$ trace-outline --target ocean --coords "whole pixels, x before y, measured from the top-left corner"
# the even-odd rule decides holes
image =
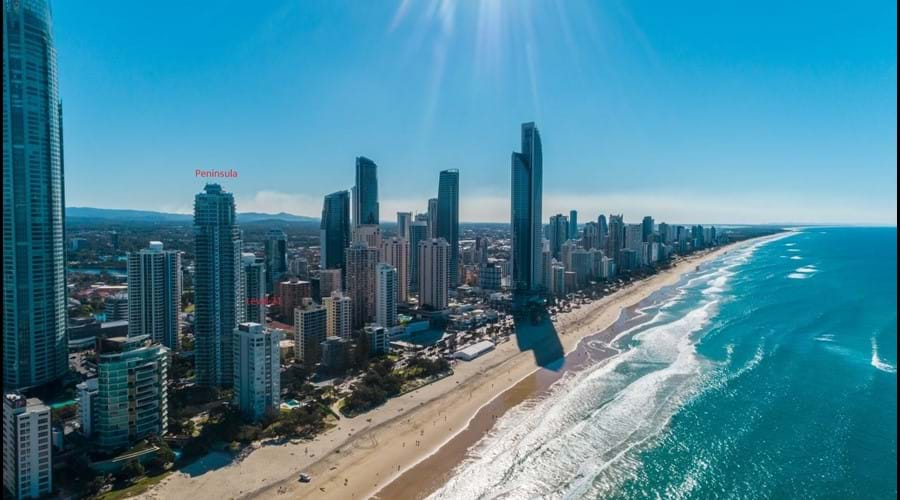
[[[580,370],[567,372],[547,392],[508,411],[470,452],[445,485],[430,496],[435,499],[526,498],[592,499],[704,498],[897,498],[897,343],[897,228],[807,228],[764,243],[745,243],[684,276],[678,284],[655,293],[621,318],[614,341],[596,348],[615,348],[619,354]],[[581,348],[590,351],[599,340],[587,338]]]

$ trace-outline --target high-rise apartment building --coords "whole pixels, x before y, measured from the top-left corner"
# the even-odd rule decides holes
[[[353,223],[354,227],[361,225],[378,225],[380,220],[379,215],[377,169],[376,162],[364,157],[356,157],[355,183],[353,190]]]
[[[376,267],[376,312],[375,323],[384,327],[389,328],[393,326],[397,323],[397,289],[399,286],[399,274],[394,266],[384,263],[379,263]]]
[[[249,322],[265,324],[266,318],[266,298],[265,265],[263,260],[258,258],[252,253],[242,253],[242,268],[241,281],[244,292],[244,313],[242,316],[242,322]]]
[[[18,389],[42,385],[60,378],[68,371],[65,257],[64,179],[62,125],[62,108],[58,91],[56,52],[52,30],[51,8],[48,0],[4,1],[3,97],[3,229],[3,388]]]
[[[574,240],[578,239],[579,235],[578,231],[578,227],[577,210],[570,210],[568,222],[568,239]]]
[[[326,308],[327,318],[326,333],[328,337],[337,337],[350,339],[352,330],[352,319],[351,298],[344,296],[340,291],[336,291],[331,294],[322,298],[322,305]]]
[[[339,292],[343,291],[342,280],[342,273],[341,269],[324,269],[319,271],[319,291],[322,298],[330,295],[334,292]]]
[[[433,238],[428,240],[420,241],[418,249],[418,278],[419,300],[420,306],[436,310],[446,309],[448,304],[449,258],[449,245],[443,238]]]
[[[356,225],[353,230],[352,242],[357,243],[363,243],[372,248],[377,250],[380,255],[383,241],[383,235],[379,225]]]
[[[273,229],[267,232],[265,239],[265,262],[266,284],[266,292],[271,294],[274,290],[274,286],[287,271],[287,235],[283,230]]]
[[[195,355],[197,384],[205,386],[229,387],[233,381],[233,350],[232,343],[233,331],[239,321],[243,307],[244,295],[241,285],[241,246],[240,231],[235,222],[235,207],[233,195],[224,191],[219,184],[206,184],[203,192],[196,195],[194,210],[195,266],[194,282],[195,298]]]
[[[642,237],[644,242],[650,242],[653,233],[654,227],[654,219],[650,216],[645,216],[642,221]]]
[[[456,287],[459,283],[459,171],[455,169],[440,171],[438,194],[437,230],[435,237],[444,239],[449,245],[449,283],[451,287]]]
[[[409,243],[409,271],[408,275],[409,291],[414,292],[418,292],[418,254],[417,249],[420,242],[428,239],[428,224],[423,221],[417,220],[411,224],[409,234],[410,234]]]
[[[51,429],[51,409],[39,399],[26,397],[19,394],[11,393],[4,396],[3,407],[3,482],[5,490],[10,494],[11,498],[21,499],[38,498],[50,494],[52,490]]]
[[[279,311],[283,318],[290,322],[294,317],[294,309],[299,306],[307,299],[312,297],[311,283],[307,281],[303,281],[296,278],[292,278],[278,283],[276,296],[279,304]]]
[[[413,216],[411,212],[397,212],[397,237],[405,239],[409,239],[409,227],[413,220]]]
[[[311,299],[307,299],[302,306],[295,309],[295,356],[298,361],[308,366],[314,365],[320,361],[321,357],[320,347],[327,337],[327,331],[328,319],[326,307],[314,303]]]
[[[512,193],[511,202],[512,244],[512,287],[519,291],[537,291],[545,285],[542,281],[542,178],[542,146],[539,132],[533,123],[523,123],[521,129],[521,152],[513,152],[511,163]]]
[[[364,243],[352,243],[347,250],[346,255],[347,262],[346,267],[346,294],[351,298],[353,328],[361,328],[375,319],[375,269],[379,260],[378,249],[370,247]]]
[[[280,346],[281,334],[278,330],[266,328],[258,323],[246,322],[238,325],[234,332],[235,338],[234,365],[234,402],[244,416],[254,421],[258,421],[266,415],[276,413],[280,406]]]
[[[590,221],[584,224],[582,243],[582,246],[586,249],[600,249],[600,235],[598,222]]]
[[[479,267],[478,278],[478,283],[479,287],[485,290],[498,290],[501,288],[502,278],[501,266],[497,264],[483,264]]]
[[[550,217],[549,224],[549,238],[551,251],[554,258],[560,259],[562,246],[568,240],[569,228],[568,220],[566,216],[558,214]]]
[[[172,350],[177,350],[179,345],[182,281],[180,252],[165,249],[160,241],[151,241],[148,248],[127,255],[128,291],[128,337],[147,335],[153,342],[160,343]]]
[[[625,228],[625,234],[624,247],[640,253],[643,247],[642,242],[643,244],[644,224],[627,224]]]
[[[605,215],[601,214],[598,217],[597,221],[599,233],[599,244],[598,248],[602,250],[607,250],[608,248],[607,242],[609,231]]]
[[[409,280],[409,276],[410,244],[409,240],[395,237],[382,242],[381,261],[393,266],[396,270],[397,276],[396,296],[395,300],[397,304],[408,302]]]
[[[325,196],[320,225],[320,269],[338,269],[343,272],[345,264],[345,249],[349,246],[351,239],[350,208],[350,197],[348,191],[340,191]]]
[[[427,203],[427,219],[429,231],[428,238],[435,238],[437,230],[438,206],[438,198],[430,198]]]
[[[606,255],[618,264],[619,260],[619,253],[624,246],[625,226],[622,214],[618,215],[610,215],[609,222],[609,229],[607,241],[607,247]]]
[[[153,434],[160,436],[166,433],[168,424],[167,375],[169,350],[160,344],[153,344],[148,336],[129,337],[97,338],[97,367],[98,391],[96,401],[96,429],[97,443],[103,449],[116,450],[126,448],[138,440]]]

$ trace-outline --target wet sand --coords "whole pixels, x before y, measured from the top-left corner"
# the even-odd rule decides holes
[[[454,367],[454,375],[387,402],[378,408],[357,417],[340,419],[335,427],[309,442],[261,446],[241,462],[193,476],[177,472],[140,497],[157,499],[172,498],[212,499],[247,498],[283,498],[350,499],[369,498],[383,489],[378,497],[386,499],[421,498],[437,488],[464,457],[467,450],[485,434],[505,411],[544,391],[568,369],[577,369],[580,363],[596,363],[615,352],[579,351],[551,365],[540,361],[541,345],[524,351],[519,337],[529,334],[527,326],[512,339],[499,344],[495,350],[469,362],[459,362]],[[559,316],[553,326],[557,335],[551,337],[562,354],[573,353],[582,339],[604,331],[618,322],[622,311],[639,303],[661,288],[676,283],[682,275],[728,251],[728,245],[709,253],[688,257],[677,266],[635,283],[606,297]],[[309,484],[297,481],[298,472],[307,472],[314,478]]]

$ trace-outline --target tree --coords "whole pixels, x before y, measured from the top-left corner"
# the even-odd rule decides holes
[[[89,496],[93,496],[98,494],[103,488],[107,482],[105,476],[97,476],[92,479],[86,483],[85,487],[85,491]]]
[[[142,464],[137,459],[132,459],[125,464],[120,471],[119,475],[119,479],[123,481],[131,481],[145,474],[145,470]]]

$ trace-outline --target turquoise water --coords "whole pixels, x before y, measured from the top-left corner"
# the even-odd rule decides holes
[[[814,228],[760,245],[746,245],[686,276],[682,282],[644,302],[626,330],[610,344],[621,353],[588,369],[565,375],[544,397],[519,406],[505,415],[434,498],[896,498],[896,415],[897,253],[895,228]]]

